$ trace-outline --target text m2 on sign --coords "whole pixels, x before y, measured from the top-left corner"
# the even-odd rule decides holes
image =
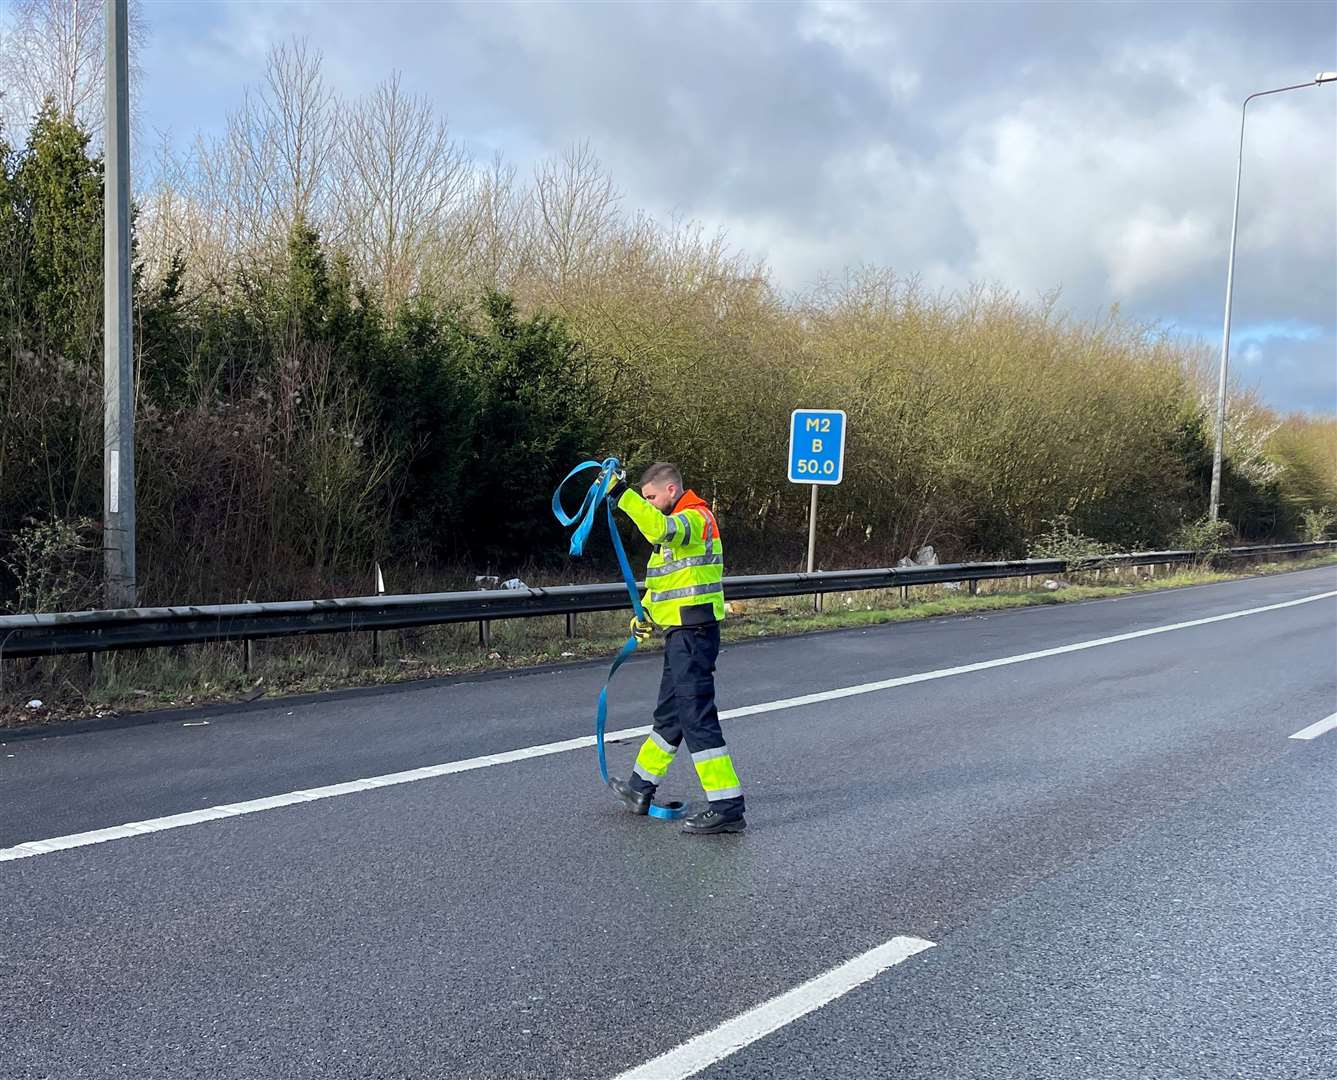
[[[846,416],[843,410],[800,410],[792,412],[788,470],[788,480],[794,483],[836,485],[842,481],[846,422]]]

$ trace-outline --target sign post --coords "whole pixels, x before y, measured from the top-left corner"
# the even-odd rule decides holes
[[[818,488],[823,485],[834,486],[842,481],[846,428],[846,415],[843,410],[797,409],[791,415],[788,473],[789,482],[811,485],[807,573],[813,573],[815,566],[815,553]],[[821,601],[818,593],[814,598],[815,610],[820,610]]]

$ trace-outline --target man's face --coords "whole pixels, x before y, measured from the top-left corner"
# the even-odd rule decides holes
[[[643,485],[641,489],[642,497],[663,514],[671,513],[681,494],[677,485],[672,483],[664,484],[651,482]]]

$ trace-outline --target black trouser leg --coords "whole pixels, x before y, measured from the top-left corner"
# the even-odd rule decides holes
[[[652,734],[641,747],[630,783],[636,790],[653,792],[665,773],[683,739],[682,727],[679,723],[675,682],[666,647],[657,705],[653,713],[654,725]]]
[[[666,667],[671,671],[677,727],[691,752],[696,771],[713,809],[726,816],[742,814],[744,807],[742,790],[722,733],[715,698],[714,675],[720,643],[720,628],[718,622],[704,625],[675,628],[668,633],[665,646]]]

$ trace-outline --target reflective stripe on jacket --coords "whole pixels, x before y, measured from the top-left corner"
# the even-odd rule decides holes
[[[724,619],[723,568],[723,546],[716,522],[706,503],[690,489],[683,494],[669,516],[664,514],[629,487],[619,498],[618,507],[630,517],[640,531],[655,547],[647,566],[644,605],[650,618],[660,625],[670,627],[701,624]]]

